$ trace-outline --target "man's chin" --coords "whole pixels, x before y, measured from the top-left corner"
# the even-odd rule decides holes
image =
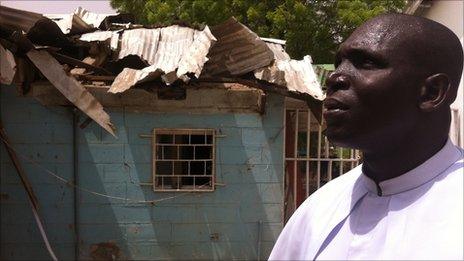
[[[343,128],[340,128],[327,126],[325,133],[330,143],[338,147],[352,148],[356,148],[357,147],[354,143],[355,134],[354,136],[352,132],[351,132]]]

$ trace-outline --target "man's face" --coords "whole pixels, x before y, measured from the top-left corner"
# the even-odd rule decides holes
[[[401,29],[384,22],[378,21],[366,24],[357,29],[340,47],[335,60],[336,69],[327,82],[328,89],[323,112],[327,125],[326,133],[330,141],[340,146],[355,148],[366,151],[388,145],[392,142],[399,142],[406,132],[411,130],[419,113],[418,106],[419,89],[417,87],[421,85],[420,74],[411,61],[411,56],[409,50],[413,47]]]

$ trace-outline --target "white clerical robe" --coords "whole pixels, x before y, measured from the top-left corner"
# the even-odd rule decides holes
[[[414,169],[398,177],[378,183],[378,185],[362,173],[362,165],[328,183],[307,199],[294,213],[279,236],[270,256],[269,260],[338,260],[357,259],[372,260],[376,259],[387,260],[397,259],[402,260],[410,259],[457,260],[464,259],[463,224],[463,151],[448,141],[441,150],[425,162]]]

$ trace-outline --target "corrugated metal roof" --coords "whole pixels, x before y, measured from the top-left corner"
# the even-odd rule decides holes
[[[159,28],[124,28],[111,22],[123,23],[131,19],[123,15],[97,15],[80,8],[73,14],[55,17],[55,23],[41,15],[0,6],[5,12],[0,13],[0,21],[8,20],[6,24],[13,30],[31,30],[27,36],[32,43],[59,47],[54,54],[61,63],[67,64],[81,81],[102,81],[111,86],[109,91],[115,93],[122,92],[140,83],[159,79],[168,85],[180,80],[187,82],[196,77],[201,81],[239,81],[243,76],[250,77],[250,73],[257,79],[277,84],[273,90],[280,94],[307,99],[311,96],[320,101],[323,97],[321,88],[311,64],[311,59],[308,55],[302,61],[292,60],[284,49],[285,41],[277,39],[261,38],[234,18],[212,28],[206,27],[201,31],[189,27],[176,25]],[[76,37],[65,36],[63,32],[72,33],[81,30],[98,30],[91,33],[86,33],[79,36],[80,43],[76,44]],[[106,119],[100,119],[101,126],[109,130]],[[254,87],[259,89],[266,83],[256,81]],[[119,29],[99,31],[96,27],[107,29]],[[99,41],[98,45],[84,43]],[[42,65],[41,70],[49,70]],[[105,45],[112,47],[110,52]],[[70,100],[76,104],[79,100]],[[61,24],[61,31],[56,23]]]
[[[11,30],[21,30],[27,33],[36,23],[38,21],[44,18],[44,16],[40,14],[21,10],[11,8],[0,5],[0,26],[4,27]]]
[[[124,19],[118,14],[103,14],[93,13],[83,8],[79,7],[71,14],[47,14],[43,15],[54,21],[60,28],[64,34],[80,34],[88,32],[100,27],[103,21],[109,17],[118,17]]]
[[[325,98],[315,73],[312,67],[312,61],[310,56],[306,56],[301,60],[276,60],[274,64],[270,66],[256,70],[255,70],[254,74],[256,78],[262,80],[284,86],[289,90],[301,93],[305,93],[309,94],[318,100],[322,100]]]
[[[188,73],[194,73],[195,77],[198,78],[202,72],[204,64],[210,59],[207,56],[209,52],[211,47],[218,41],[211,32],[207,25],[202,31],[195,31],[193,41],[188,50],[182,57],[179,63],[177,74],[177,78]]]
[[[156,78],[160,77],[169,85],[179,78],[188,81],[186,74],[191,73],[197,77],[201,74],[204,64],[208,59],[206,56],[215,40],[207,25],[203,31],[198,31],[191,28],[174,25],[168,27],[153,29],[140,29],[128,30],[122,35],[121,48],[119,59],[129,55],[137,55],[148,62],[151,66],[138,70],[125,68],[115,79],[109,91],[115,93],[124,91],[136,84]]]
[[[109,40],[111,49],[113,50],[117,50],[119,42],[119,32],[117,31],[97,31],[95,32],[83,34],[80,36],[79,40],[88,42],[92,42],[96,41],[103,42]]]
[[[74,14],[81,18],[82,20],[90,26],[95,27],[93,28],[98,28],[101,24],[108,16],[113,16],[117,14],[106,14],[94,13],[87,10],[81,7],[78,7],[74,12]]]
[[[78,16],[74,14],[46,14],[45,16],[55,22],[64,34],[78,34],[88,32],[94,29],[94,27],[88,24],[84,21]]]
[[[270,42],[266,42],[267,46],[270,48],[274,55],[274,59],[277,60],[291,60],[291,59],[288,53],[285,52],[284,47],[280,44]]]
[[[251,72],[256,69],[269,65],[275,57],[270,48],[253,32],[234,18],[230,19],[219,25],[212,27],[211,31],[218,41],[211,49],[209,53],[210,60],[205,64],[205,75],[213,76],[224,75],[239,76]]]

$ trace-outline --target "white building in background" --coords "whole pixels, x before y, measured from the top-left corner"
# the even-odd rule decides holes
[[[428,18],[438,22],[450,28],[460,39],[463,45],[464,25],[464,0],[449,0],[445,1],[429,0],[413,0],[408,3],[404,13],[412,14]],[[452,105],[452,122],[450,132],[450,136],[454,143],[464,148],[464,114],[463,110],[464,104],[464,99],[463,84],[464,78],[462,76],[456,100]]]

